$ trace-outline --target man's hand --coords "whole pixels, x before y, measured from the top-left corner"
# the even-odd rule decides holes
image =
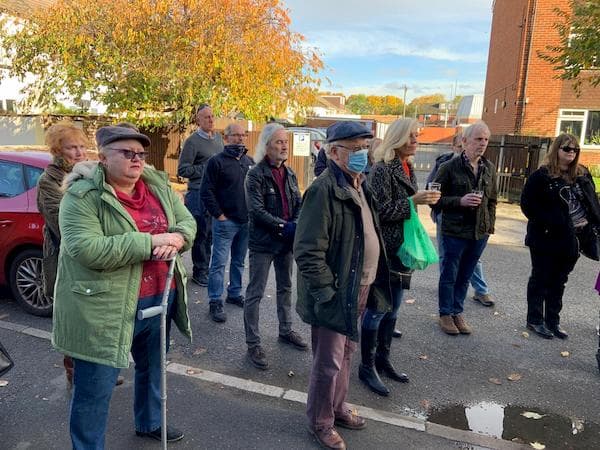
[[[460,198],[460,205],[464,207],[477,207],[481,204],[482,200],[482,197],[477,194],[473,193],[469,193]]]

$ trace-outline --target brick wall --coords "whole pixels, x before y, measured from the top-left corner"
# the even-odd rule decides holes
[[[596,166],[600,166],[600,150],[582,150],[579,161],[582,164],[588,167],[598,165]]]
[[[493,134],[511,134],[515,132],[515,122],[517,114],[517,106],[519,83],[522,71],[522,55],[525,38],[527,11],[531,0],[497,0],[494,4],[484,101],[484,107],[482,119],[487,123]]]
[[[525,134],[533,134],[545,136],[554,136],[561,96],[563,89],[563,82],[556,78],[556,72],[550,64],[537,56],[538,51],[547,52],[547,46],[554,46],[560,44],[558,33],[554,26],[559,19],[554,9],[559,8],[565,10],[569,10],[569,0],[537,0],[534,15],[533,30],[528,68],[528,74],[525,92],[526,101],[523,125],[521,132]]]
[[[585,83],[581,85],[581,92],[578,97],[572,86],[572,81],[564,81],[562,85],[562,89],[560,103],[560,108],[567,109],[577,109],[600,110],[600,86],[596,87],[591,87],[589,84]]]

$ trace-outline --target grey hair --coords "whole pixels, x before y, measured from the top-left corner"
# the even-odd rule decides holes
[[[481,129],[485,130],[490,134],[491,134],[490,130],[488,126],[484,121],[480,120],[475,122],[468,127],[463,131],[462,137],[463,139],[467,139],[476,131]]]
[[[224,134],[225,136],[229,136],[232,132],[233,131],[232,128],[237,125],[239,126],[239,124],[234,122],[227,125],[224,130]]]
[[[269,123],[264,127],[259,136],[257,145],[256,145],[253,158],[256,163],[263,160],[266,153],[266,149],[272,138],[275,132],[284,128],[281,124],[277,123]]]

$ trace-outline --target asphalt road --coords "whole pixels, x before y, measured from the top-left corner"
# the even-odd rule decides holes
[[[598,263],[581,258],[571,276],[565,293],[561,324],[570,334],[568,341],[547,341],[525,332],[526,288],[530,267],[528,250],[522,245],[525,223],[515,205],[500,205],[498,214],[497,235],[493,236],[482,258],[491,293],[497,302],[496,308],[485,308],[467,298],[465,315],[474,329],[473,335],[452,337],[442,333],[437,324],[437,265],[415,274],[408,297],[416,300],[401,307],[399,323],[405,337],[393,343],[393,363],[411,377],[411,383],[403,385],[386,380],[393,393],[387,398],[378,397],[363,386],[357,376],[358,354],[354,361],[349,400],[358,405],[431,420],[451,426],[525,442],[542,442],[549,448],[592,448],[600,446],[598,430],[599,376],[595,355],[597,349],[598,295],[593,288],[599,267]],[[171,375],[171,412],[185,430],[192,430],[191,448],[313,448],[314,443],[305,431],[303,409],[300,405],[207,385]],[[271,366],[269,371],[259,371],[247,362],[241,308],[226,304],[227,323],[217,325],[208,318],[207,290],[192,283],[188,285],[194,340],[191,344],[176,332],[169,360],[191,366],[280,387],[306,392],[311,360],[310,352],[301,352],[277,342],[274,277],[272,273],[261,307],[261,331],[265,350]],[[8,388],[0,388],[0,423],[11,423],[8,440],[0,439],[0,448],[26,448],[25,442],[43,432],[63,443],[67,432],[67,407],[63,384],[60,356],[51,351],[48,343],[30,342],[33,338],[0,329],[0,338],[27,362],[27,370],[16,369],[7,376],[11,383]],[[369,431],[344,433],[350,448],[455,448],[456,443],[420,441],[426,434],[370,422]],[[139,444],[131,435],[131,387],[128,383],[113,399],[108,448],[128,448]],[[51,330],[51,320],[25,315],[11,299],[0,300],[0,320]],[[514,425],[515,410],[518,419],[524,411],[536,412],[548,418]],[[534,427],[551,417],[569,426],[551,434],[548,427]],[[308,327],[296,319],[294,328],[308,340],[310,335]],[[423,208],[419,213],[428,230],[434,230]],[[129,397],[124,403],[114,401],[122,395]],[[573,436],[571,426],[584,431]],[[54,400],[36,400],[38,394]],[[17,384],[17,393],[9,388]],[[36,446],[30,448],[62,448]]]

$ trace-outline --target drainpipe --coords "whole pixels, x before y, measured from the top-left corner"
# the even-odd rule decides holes
[[[515,125],[515,134],[519,134],[522,132],[523,124],[525,119],[526,105],[526,93],[528,78],[528,72],[531,56],[531,51],[533,32],[535,22],[536,6],[536,0],[529,0],[527,15],[523,25],[525,36],[525,40],[523,48],[523,55],[521,59],[522,65],[521,76],[519,82],[517,101],[517,115]]]

